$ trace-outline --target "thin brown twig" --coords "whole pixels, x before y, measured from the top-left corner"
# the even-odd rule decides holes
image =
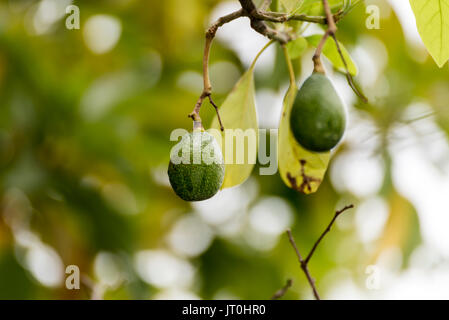
[[[320,41],[313,56],[314,72],[325,73],[325,71],[321,61],[321,57],[322,51],[327,40],[330,36],[334,36],[337,30],[337,28],[327,0],[323,0],[323,4],[324,10],[326,14],[326,20],[328,27],[326,31]]]
[[[336,212],[333,218],[326,229],[324,231],[319,238],[315,243],[307,257],[306,257],[305,261],[306,265],[310,260],[317,247],[324,237],[330,230],[335,221],[338,217],[341,214],[345,211],[349,209],[354,208],[354,205],[352,204],[347,206],[346,205],[343,209],[336,211]]]
[[[284,287],[283,287],[276,292],[271,298],[271,300],[275,300],[279,299],[285,295],[288,290],[292,285],[292,283],[293,283],[291,279],[288,279]]]
[[[303,14],[295,14],[291,15],[283,13],[273,12],[268,12],[260,10],[256,12],[255,11],[254,16],[259,19],[275,23],[283,23],[289,21],[299,21],[315,23],[320,24],[327,24],[327,19],[323,16],[310,16]],[[335,22],[338,22],[346,13],[341,10],[333,15]]]
[[[209,74],[209,62],[211,46],[213,40],[219,27],[238,18],[245,16],[249,18],[251,26],[254,30],[272,40],[277,41],[281,44],[285,44],[295,38],[287,32],[279,31],[269,27],[265,22],[284,22],[293,20],[324,24],[331,22],[329,29],[332,30],[331,25],[340,20],[347,12],[341,10],[335,14],[326,17],[318,16],[309,16],[302,14],[289,14],[274,12],[265,12],[264,10],[269,7],[271,0],[265,0],[262,4],[259,10],[254,4],[252,0],[238,0],[243,8],[220,18],[206,31],[206,40],[203,58],[203,91],[198,99],[192,112],[188,115],[194,122],[194,128],[203,128],[200,115],[200,108],[207,97],[214,107],[217,114],[221,130],[224,130],[219,113],[218,108],[211,98],[212,90]],[[320,46],[322,48],[326,39],[332,34],[327,31],[324,41]],[[353,89],[357,89],[353,83],[351,78],[350,84]],[[318,59],[313,59],[318,61],[316,65],[321,65],[318,55]]]
[[[356,85],[349,70],[348,65],[344,56],[340,45],[337,39],[336,34],[337,28],[335,20],[335,17],[332,13],[329,5],[328,0],[323,0],[323,5],[326,17],[326,22],[328,27],[319,44],[317,48],[313,57],[314,67],[314,72],[325,73],[325,71],[320,58],[324,46],[328,38],[331,37],[334,41],[336,45],[338,52],[344,66],[347,80],[348,84],[355,93],[365,104],[369,101],[366,97]]]
[[[247,16],[250,20],[250,24],[253,29],[259,33],[267,37],[272,40],[278,41],[279,43],[284,44],[292,40],[292,36],[288,33],[281,31],[279,31],[269,27],[265,22],[263,17],[259,16],[260,12],[255,5],[252,0],[239,0],[245,16]]]
[[[368,103],[368,99],[358,87],[357,87],[349,70],[348,65],[341,49],[340,43],[338,41],[335,34],[331,36],[336,44],[337,50],[342,60],[343,64],[345,68],[347,81],[349,85],[356,94],[364,103]]]
[[[217,116],[220,127],[220,130],[223,131],[224,131],[224,127],[219,113],[218,107],[212,99],[211,95],[208,96],[210,104],[215,108],[215,109]]]
[[[219,18],[206,32],[206,41],[204,50],[203,61],[203,91],[200,96],[195,106],[193,111],[188,115],[195,122],[197,126],[202,127],[201,118],[199,114],[201,106],[206,98],[209,98],[209,101],[213,101],[210,98],[212,91],[212,86],[210,81],[209,72],[209,61],[211,46],[213,40],[219,27],[223,26],[225,24],[243,16],[244,11],[241,9],[236,11],[225,16]],[[214,103],[213,105],[216,110],[218,115],[218,109]],[[220,125],[223,131],[223,127],[220,118]]]
[[[314,296],[316,300],[320,300],[320,297],[318,293],[315,285],[315,281],[312,277],[308,269],[307,263],[304,261],[298,249],[290,229],[288,229],[287,232],[288,237],[291,244],[294,249],[299,261],[301,268],[305,274],[310,285],[313,291]]]
[[[290,242],[298,258],[301,268],[305,274],[310,285],[312,289],[314,296],[316,300],[320,300],[320,297],[316,288],[315,281],[312,277],[308,268],[308,264],[320,242],[321,242],[324,237],[330,230],[336,219],[345,211],[354,207],[354,205],[350,205],[346,206],[342,209],[336,211],[331,221],[327,227],[318,239],[314,244],[311,250],[304,260],[298,249],[290,229],[287,230],[287,234]]]

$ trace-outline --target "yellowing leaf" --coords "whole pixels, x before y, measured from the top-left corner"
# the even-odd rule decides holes
[[[325,174],[330,158],[330,153],[313,153],[306,150],[299,145],[294,138],[290,129],[290,115],[294,100],[297,93],[297,86],[293,83],[290,87],[284,99],[283,111],[279,128],[278,141],[279,171],[282,179],[287,186],[303,193],[308,194],[316,192]]]
[[[243,183],[250,175],[256,162],[257,154],[257,137],[258,131],[257,118],[255,106],[255,95],[253,71],[252,66],[241,78],[230,93],[219,110],[225,131],[222,135],[222,148],[225,161],[225,175],[222,189],[232,187]],[[217,116],[216,115],[210,128],[216,129],[220,128]],[[238,146],[237,140],[242,139],[244,134],[246,134],[244,148]],[[241,136],[236,139],[232,136],[236,134]],[[225,141],[232,142],[232,146]],[[238,159],[243,160],[238,163],[236,163]],[[231,160],[235,163],[230,164]]]
[[[281,0],[282,5],[284,6],[288,13],[295,13],[301,6],[303,4],[304,0]]]
[[[328,38],[324,46],[323,51],[324,56],[331,62],[336,69],[344,73],[347,73],[337,48],[336,44],[332,38]],[[349,72],[352,76],[356,76],[358,72],[357,67],[353,60],[344,46],[339,42],[340,47],[343,55],[347,64]],[[309,43],[311,45],[315,47],[318,45],[323,35],[313,35],[305,38]]]
[[[407,263],[413,251],[422,241],[419,220],[416,211],[412,204],[405,198],[400,195],[396,192],[393,192],[388,199],[390,207],[389,210],[389,216],[383,231],[373,255],[370,260],[370,264],[375,264],[380,255],[386,250],[390,248],[400,248],[403,254],[404,262]]]
[[[411,6],[416,18],[417,27],[423,41],[429,52],[437,64],[441,68],[449,59],[449,0],[410,0]]]
[[[256,62],[265,49],[269,47],[274,41],[269,41],[257,55],[248,71],[241,78],[229,94],[222,105],[219,110],[221,118],[225,131],[221,133],[221,145],[225,163],[225,175],[222,189],[232,187],[243,183],[250,175],[253,169],[257,159],[258,133],[258,128],[255,101],[255,96],[254,77],[253,73]],[[218,118],[216,115],[211,124],[211,129],[220,129]]]

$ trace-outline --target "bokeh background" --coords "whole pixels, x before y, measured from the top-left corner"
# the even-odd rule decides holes
[[[350,12],[339,25],[338,38],[345,44],[360,69],[357,81],[371,100],[369,105],[359,104],[343,77],[326,62],[328,72],[348,106],[349,124],[344,141],[335,152],[323,184],[316,194],[305,197],[286,187],[278,175],[260,177],[257,166],[251,178],[238,187],[223,191],[208,201],[190,204],[178,199],[169,186],[166,172],[171,146],[169,135],[174,128],[192,128],[188,115],[202,89],[201,64],[205,29],[213,20],[238,8],[238,1],[192,0],[120,0],[74,1],[80,7],[81,30],[68,30],[65,26],[67,0],[1,0],[0,13],[0,299],[185,299],[269,299],[290,277],[294,282],[284,299],[309,299],[314,298],[285,235],[285,229],[291,227],[301,252],[305,255],[338,209],[352,202],[356,207],[340,217],[313,257],[310,268],[323,299],[449,298],[449,144],[449,67],[438,69],[421,42],[408,1],[366,1]],[[219,105],[267,40],[252,30],[246,17],[220,29],[212,49],[211,72],[215,100]],[[288,74],[280,49],[272,45],[262,56],[256,68],[257,106],[260,128],[277,128],[283,97],[288,86]],[[82,273],[81,290],[65,289],[65,270],[68,265],[77,265]],[[312,72],[311,49],[294,62],[299,84]],[[380,30],[367,30],[365,6],[375,3],[380,9]],[[201,112],[206,125],[211,122],[215,110],[206,103]],[[311,25],[305,34],[321,33],[321,28]]]

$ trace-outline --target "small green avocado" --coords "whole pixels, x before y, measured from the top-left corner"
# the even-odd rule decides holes
[[[330,80],[322,73],[314,72],[304,83],[299,90],[293,105],[290,120],[291,129],[294,136],[298,143],[306,149],[315,152],[323,152],[328,151],[335,147],[341,139],[344,133],[346,124],[346,116],[343,104]]]
[[[170,183],[175,193],[182,199],[186,201],[200,201],[208,199],[215,195],[218,191],[223,183],[225,167],[223,163],[223,157],[219,146],[212,135],[201,131],[195,131],[195,132],[184,135],[180,144],[181,149],[179,150],[183,157],[181,162],[179,161],[181,157],[175,158],[172,154],[168,169],[168,174]]]

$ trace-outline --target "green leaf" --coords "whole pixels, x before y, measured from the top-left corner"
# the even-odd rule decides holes
[[[304,1],[305,0],[281,0],[282,5],[284,6],[288,13],[295,13],[302,5]]]
[[[300,57],[304,52],[307,48],[308,44],[306,39],[302,37],[300,37],[288,43],[286,47],[287,47],[288,52],[291,59],[296,59]]]
[[[410,0],[411,6],[416,18],[417,27],[422,39],[430,54],[441,69],[449,59],[449,0]]]
[[[219,110],[225,131],[222,135],[222,150],[225,161],[225,175],[222,189],[232,187],[243,183],[250,175],[256,162],[257,155],[257,139],[258,129],[255,102],[254,75],[253,74],[254,64],[241,78],[227,97]],[[237,144],[232,134],[236,133],[238,129],[243,130],[239,132],[254,133],[256,140],[246,139],[243,157],[244,161],[242,164],[229,164],[228,159],[232,159],[237,160]],[[220,128],[217,116],[216,115],[210,127],[216,130]],[[228,138],[234,141],[232,148],[227,148],[225,142]]]
[[[290,115],[294,100],[297,93],[297,86],[293,83],[288,90],[284,99],[281,121],[279,126],[278,141],[279,169],[281,177],[285,184],[289,187],[297,190],[303,193],[308,194],[316,192],[322,180],[327,169],[330,158],[330,152],[322,153],[313,153],[306,150],[300,146],[293,136],[290,129]],[[308,183],[303,180],[305,176],[311,181]],[[304,164],[300,164],[302,160]]]
[[[331,62],[336,69],[343,73],[346,73],[346,70],[337,48],[336,44],[332,38],[328,38],[323,48],[323,53],[326,58]],[[340,47],[343,55],[347,64],[349,72],[352,76],[356,76],[358,72],[357,66],[353,60],[344,46],[339,42]],[[306,38],[308,42],[311,46],[316,47],[319,43],[323,35],[313,35]]]
[[[301,9],[301,13],[303,13],[311,15],[324,16],[325,14],[322,3],[324,2],[321,0],[304,0],[302,5],[300,9]],[[328,0],[329,4],[332,11],[334,13],[343,8],[346,1],[342,0]]]

